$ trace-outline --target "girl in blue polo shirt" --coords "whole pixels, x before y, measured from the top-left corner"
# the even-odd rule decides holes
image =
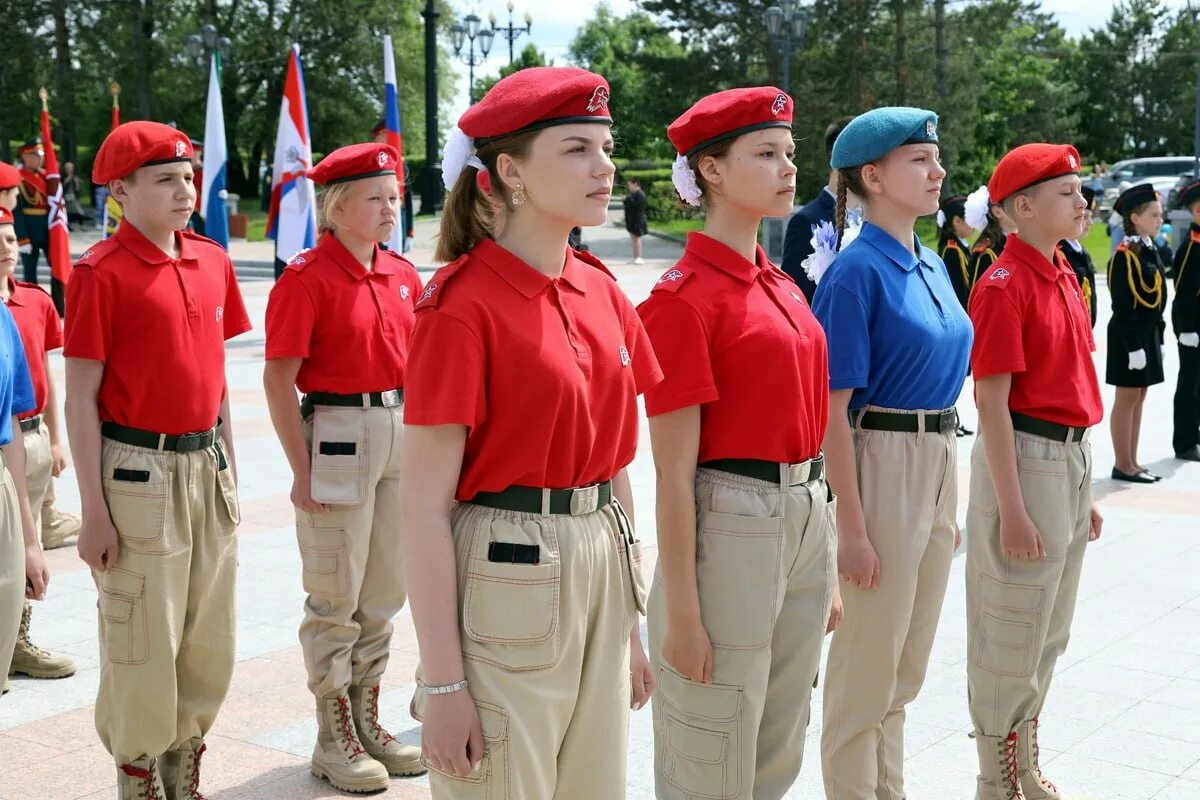
[[[7,688],[6,680],[18,633],[25,598],[42,599],[49,576],[36,535],[25,486],[25,452],[17,415],[36,408],[34,392],[23,347],[16,324],[7,306],[0,302],[0,682]],[[12,214],[7,208],[0,206],[0,265],[6,262],[9,268],[15,263],[18,249]]]
[[[920,243],[913,230],[917,217],[936,213],[945,172],[939,162],[936,114],[915,108],[879,108],[853,119],[835,143],[831,166],[838,171],[837,229],[844,227],[847,190],[863,200],[866,221],[855,239],[837,256],[817,287],[813,310],[827,332],[830,357],[830,421],[824,444],[830,483],[837,495],[838,561],[845,616],[832,641],[826,672],[822,757],[826,794],[844,800],[904,796],[902,771],[904,711],[923,683],[958,535],[956,520],[957,494],[956,402],[967,372],[973,330],[938,256]]]

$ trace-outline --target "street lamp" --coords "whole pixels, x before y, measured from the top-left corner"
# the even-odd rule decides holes
[[[230,57],[232,49],[232,42],[228,37],[222,36],[214,25],[207,23],[201,27],[199,34],[189,35],[186,40],[186,52],[196,66],[208,68],[208,60],[215,52],[218,56],[217,66],[219,70],[223,61],[227,61]]]
[[[773,5],[764,12],[764,20],[771,43],[775,51],[782,56],[782,72],[781,87],[785,93],[790,94],[790,62],[793,49],[798,49],[802,46],[806,23],[806,10],[794,0],[781,0],[781,5]]]
[[[440,204],[441,197],[438,134],[438,85],[437,70],[438,52],[437,37],[439,12],[437,6],[437,0],[427,0],[423,14],[425,21],[425,94],[426,120],[426,164],[422,182],[421,203],[421,215],[433,215]]]
[[[493,30],[487,28],[481,29],[481,19],[473,13],[463,18],[462,22],[454,25],[450,30],[451,40],[455,53],[469,68],[469,102],[474,104],[474,69],[485,62],[492,46],[495,34]],[[478,39],[480,54],[476,57],[475,44]],[[468,44],[467,53],[463,54],[463,45]]]
[[[497,27],[495,12],[489,12],[489,20],[492,31],[502,34],[508,41],[509,48],[510,64],[514,62],[514,44],[521,35],[531,32],[532,17],[527,11],[524,16],[525,24],[524,28],[514,26],[513,19],[514,3],[509,0],[507,7],[509,18],[508,25],[504,27]]]

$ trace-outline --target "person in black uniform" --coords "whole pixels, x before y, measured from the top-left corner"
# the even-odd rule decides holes
[[[1117,387],[1110,422],[1116,461],[1111,473],[1114,480],[1138,483],[1153,483],[1162,479],[1138,463],[1137,454],[1143,406],[1149,386],[1164,382],[1162,349],[1167,292],[1164,275],[1153,240],[1162,226],[1163,210],[1157,192],[1150,183],[1130,187],[1117,198],[1113,208],[1122,218],[1125,237],[1114,252],[1108,264],[1107,279],[1112,301],[1112,316],[1109,322],[1106,382]]]
[[[632,264],[639,265],[643,264],[641,239],[648,233],[646,213],[646,196],[638,179],[630,178],[627,182],[627,192],[623,202],[625,227],[630,236],[633,255]]]
[[[1092,327],[1094,328],[1097,320],[1096,271],[1095,266],[1082,240],[1086,238],[1092,226],[1096,195],[1095,190],[1086,185],[1080,190],[1088,204],[1083,230],[1079,239],[1064,240],[1059,243],[1058,248],[1075,273],[1085,305],[1089,310]]]
[[[938,242],[937,251],[945,265],[956,295],[965,311],[968,305],[971,284],[969,268],[969,247],[966,241],[973,231],[965,219],[965,203],[967,198],[962,195],[954,195],[946,198],[941,202],[937,216],[938,228]]]
[[[813,229],[823,222],[833,222],[837,187],[837,171],[831,171],[827,184],[814,199],[810,201],[792,216],[787,225],[781,267],[798,285],[807,301],[811,304],[816,285],[803,269],[803,261],[814,252],[811,242]],[[825,148],[827,158],[831,158],[834,143],[839,135],[854,117],[848,116],[829,124],[825,132]]]
[[[1187,235],[1182,239],[1173,263],[1175,294],[1172,306],[1172,324],[1177,338],[1180,364],[1174,400],[1174,425],[1173,444],[1176,458],[1191,461],[1200,461],[1200,180],[1184,188],[1180,195],[1180,205],[1190,212],[1192,221]]]

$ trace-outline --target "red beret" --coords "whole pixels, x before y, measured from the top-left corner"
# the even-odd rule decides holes
[[[10,225],[15,224],[12,212],[7,207],[0,206],[0,225]]]
[[[498,81],[479,102],[469,108],[459,120],[458,127],[479,146],[489,140],[519,132],[535,130],[556,125],[589,122],[612,124],[609,111],[610,87],[602,76],[577,67],[534,67],[520,70]]]
[[[12,165],[4,162],[0,162],[0,190],[10,189],[19,186],[21,179],[20,171]]]
[[[306,176],[318,185],[330,185],[384,175],[395,175],[399,160],[399,155],[395,148],[389,145],[380,143],[361,143],[340,148],[327,155],[314,167],[307,171]]]
[[[1043,182],[1067,175],[1078,174],[1080,167],[1080,155],[1074,146],[1062,144],[1033,143],[1020,146],[1008,152],[998,163],[988,184],[990,201],[997,205],[1015,193]]]
[[[668,127],[667,135],[679,154],[690,157],[694,152],[713,144],[740,136],[746,133],[767,128],[791,128],[794,100],[776,87],[765,86],[727,90],[710,95],[696,103]]]
[[[189,138],[181,131],[164,124],[147,121],[135,121],[121,124],[107,136],[98,151],[93,165],[92,180],[94,184],[106,184],[114,180],[122,179],[144,166],[180,162],[191,162],[193,149]]]

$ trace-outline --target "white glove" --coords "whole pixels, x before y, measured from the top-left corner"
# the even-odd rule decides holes
[[[1180,345],[1193,348],[1200,347],[1200,333],[1197,332],[1181,333],[1178,338]]]
[[[1128,363],[1129,369],[1138,370],[1145,369],[1147,365],[1147,355],[1144,349],[1140,349],[1129,354],[1129,359]]]
[[[19,245],[18,249],[19,253],[23,255],[27,255],[32,253],[32,243],[26,243]]]

